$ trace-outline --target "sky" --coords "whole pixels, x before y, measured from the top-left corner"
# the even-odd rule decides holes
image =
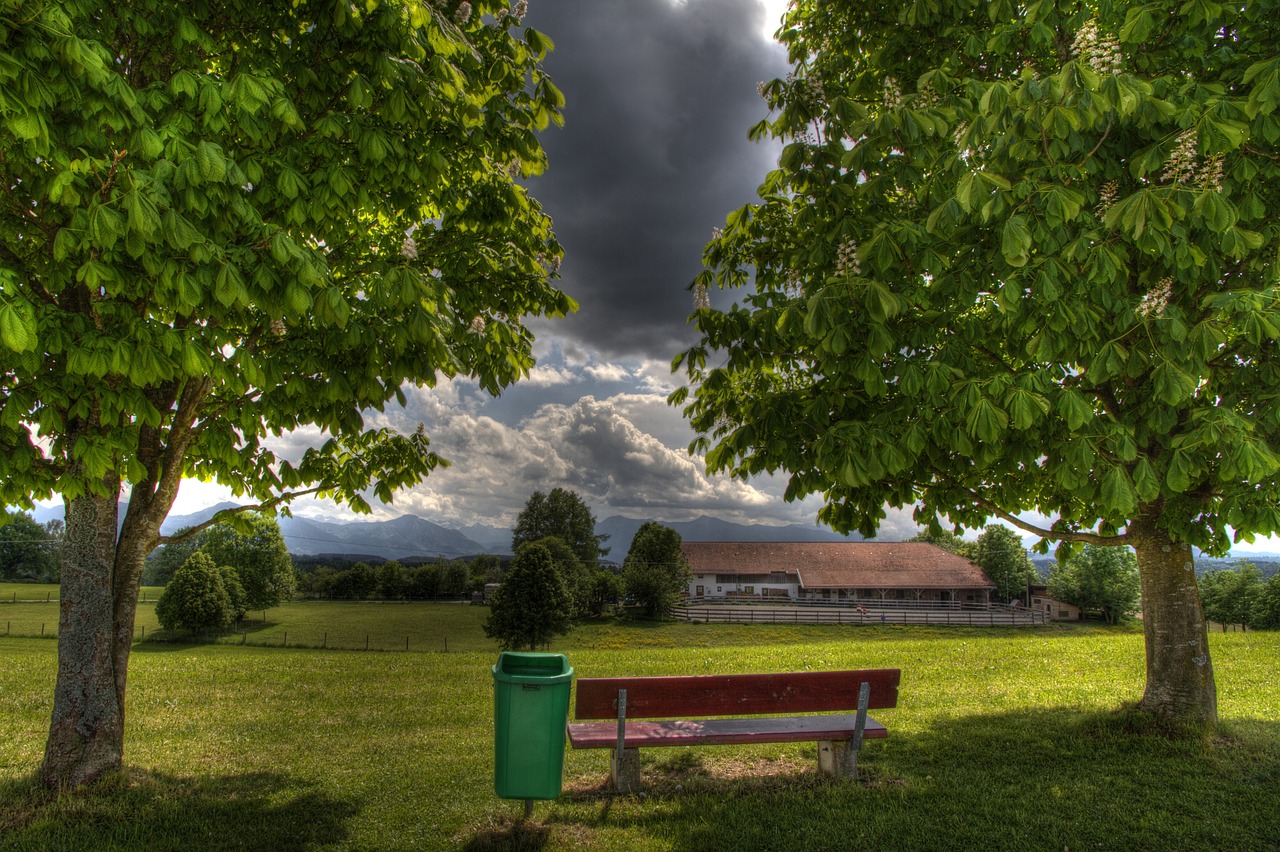
[[[702,459],[686,452],[695,435],[665,397],[682,382],[669,368],[673,357],[697,339],[687,321],[693,305],[688,286],[701,269],[701,250],[728,212],[755,199],[755,189],[777,161],[777,143],[748,141],[747,129],[769,113],[756,85],[788,73],[784,48],[772,39],[786,2],[779,0],[531,0],[525,22],[556,42],[544,66],[566,97],[565,124],[541,134],[550,168],[527,185],[551,217],[566,254],[559,285],[581,305],[577,314],[559,321],[535,321],[537,365],[528,378],[493,399],[464,379],[427,389],[407,389],[408,406],[369,415],[365,425],[411,431],[423,422],[437,452],[453,462],[386,506],[375,504],[373,519],[389,519],[408,512],[445,525],[487,524],[509,528],[532,491],[564,487],[579,493],[600,520],[613,515],[673,522],[709,515],[740,523],[815,523],[820,497],[787,504],[784,477],[763,477],[746,482],[705,475]],[[216,484],[184,482],[172,514],[188,514],[231,497]],[[889,510],[878,537],[897,541],[916,534],[910,510]],[[292,507],[296,515],[352,520],[357,516],[331,503],[303,498]],[[323,438],[316,430],[302,430],[279,441],[278,452],[290,458]],[[716,308],[732,303],[733,293],[712,293]]]
[[[599,520],[614,515],[674,522],[709,515],[740,523],[814,523],[820,500],[786,504],[782,477],[745,482],[705,475],[702,459],[686,452],[694,434],[666,397],[682,380],[669,369],[673,356],[697,340],[687,320],[693,305],[688,286],[701,269],[701,250],[729,211],[749,202],[779,153],[775,143],[748,141],[748,128],[769,114],[756,85],[788,73],[784,48],[772,39],[786,0],[531,0],[526,21],[557,44],[544,66],[566,98],[565,124],[541,134],[550,168],[527,185],[551,217],[566,254],[559,285],[580,304],[579,312],[564,320],[535,322],[537,365],[528,378],[493,399],[465,380],[407,391],[408,406],[369,416],[366,424],[410,432],[424,422],[434,449],[454,463],[373,512],[376,519],[413,513],[439,523],[511,525],[532,491],[565,487],[583,496]],[[184,482],[172,514],[191,512],[230,497],[215,484]],[[352,519],[351,513],[322,501],[299,500],[294,514]],[[305,429],[279,441],[278,451],[293,457],[322,436]],[[889,517],[883,537],[908,537],[916,532],[907,512]],[[733,294],[715,294],[716,306],[728,306]]]

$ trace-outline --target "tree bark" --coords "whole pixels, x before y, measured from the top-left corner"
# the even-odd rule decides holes
[[[61,580],[58,650],[59,662],[50,732],[40,775],[46,785],[52,787],[78,786],[94,781],[104,773],[120,768],[123,754],[124,715],[123,692],[117,685],[123,682],[123,673],[117,673],[117,656],[114,649],[115,609],[114,584],[118,509],[116,499],[85,495],[66,502],[66,523]]]
[[[1192,550],[1189,545],[1171,540],[1167,532],[1157,526],[1154,517],[1143,516],[1130,524],[1128,531],[1137,559],[1142,598],[1146,656],[1146,686],[1139,707],[1164,721],[1183,726],[1210,728],[1217,722],[1216,686],[1208,647],[1207,630],[1194,569]]]

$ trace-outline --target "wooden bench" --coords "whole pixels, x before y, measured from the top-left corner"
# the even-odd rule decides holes
[[[887,737],[885,727],[867,716],[867,710],[896,707],[900,669],[667,677],[611,678],[579,678],[576,683],[575,719],[585,720],[568,723],[568,737],[574,748],[612,748],[611,775],[616,790],[626,793],[639,788],[639,747],[767,743],[817,741],[819,770],[835,777],[856,777],[858,753],[863,739]],[[809,715],[852,710],[834,715]]]

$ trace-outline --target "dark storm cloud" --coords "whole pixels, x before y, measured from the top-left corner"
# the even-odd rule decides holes
[[[551,164],[547,174],[531,182],[532,191],[550,213],[567,254],[562,270],[564,289],[581,302],[579,314],[554,326],[555,335],[573,339],[610,356],[647,356],[666,360],[692,339],[686,321],[692,303],[685,288],[701,268],[701,248],[728,211],[747,202],[777,155],[768,145],[748,142],[747,129],[767,114],[755,84],[786,72],[782,48],[764,38],[766,10],[751,0],[593,0],[589,2],[542,0],[533,4],[528,21],[557,43],[545,66],[567,98],[565,127],[550,129],[541,137]]]

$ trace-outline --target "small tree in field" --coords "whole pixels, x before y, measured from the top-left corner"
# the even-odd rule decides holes
[[[176,570],[156,605],[156,615],[162,626],[167,630],[197,633],[217,632],[225,630],[233,623],[235,616],[233,602],[223,582],[223,571],[205,554],[196,552]]]
[[[623,565],[622,582],[625,593],[644,607],[646,615],[657,618],[665,617],[687,589],[690,574],[689,567],[681,549],[682,539],[675,530],[654,522],[647,522],[636,532]]]
[[[534,650],[540,645],[545,645],[555,636],[567,632],[571,625],[571,597],[552,556],[546,547],[535,543],[522,547],[492,599],[489,616],[484,625],[486,635],[497,640],[503,650],[520,649]]]
[[[248,610],[265,610],[291,599],[296,589],[296,575],[276,518],[254,513],[248,513],[224,523],[215,524],[200,534],[198,547],[218,565],[229,566],[234,569],[243,588]]]

